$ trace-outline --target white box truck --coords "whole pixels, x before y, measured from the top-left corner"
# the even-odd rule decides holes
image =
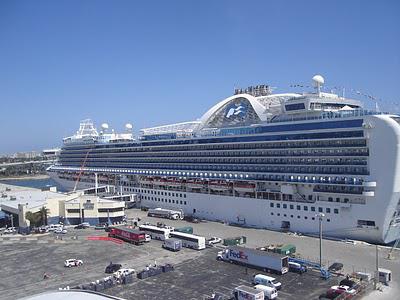
[[[182,220],[184,216],[182,211],[178,211],[166,209],[159,208],[155,208],[153,209],[149,209],[148,212],[148,216],[153,217],[166,218],[176,220],[180,219]]]
[[[239,300],[264,300],[264,292],[253,287],[250,287],[242,285],[235,288],[233,292],[234,299]]]
[[[180,251],[182,247],[182,241],[178,239],[177,239],[170,238],[165,240],[162,246],[164,248],[173,251]]]
[[[275,253],[242,247],[236,246],[231,246],[219,252],[218,251],[217,259],[220,260],[232,262],[257,268],[262,270],[266,272],[269,271],[275,272],[282,275],[288,272],[288,256],[283,255]]]

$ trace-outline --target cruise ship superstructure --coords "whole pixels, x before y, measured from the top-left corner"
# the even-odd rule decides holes
[[[141,205],[152,208],[159,207],[183,210],[185,214],[211,220],[217,220],[247,226],[301,232],[305,234],[317,234],[319,217],[322,218],[324,236],[362,240],[387,244],[400,236],[400,116],[365,110],[360,101],[344,98],[332,93],[320,92],[323,79],[319,74],[313,78],[316,86],[315,92],[274,94],[267,85],[252,87],[244,90],[236,89],[234,95],[218,103],[196,121],[142,129],[139,138],[135,139],[131,131],[132,126],[127,123],[127,132],[120,134],[109,132],[107,123],[102,125],[102,131],[98,132],[90,121],[83,121],[78,132],[74,136],[65,138],[58,162],[47,170],[50,176],[68,189],[92,187],[96,184],[114,184],[122,193],[137,193],[140,197]]]

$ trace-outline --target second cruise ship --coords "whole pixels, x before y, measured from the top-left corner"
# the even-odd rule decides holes
[[[63,146],[57,163],[48,169],[48,174],[67,189],[92,187],[97,183],[115,185],[120,192],[139,194],[141,206],[170,208],[181,210],[186,214],[201,218],[239,224],[245,226],[301,232],[305,234],[317,234],[319,218],[323,221],[324,235],[382,243],[392,242],[400,237],[400,115],[364,110],[361,102],[320,91],[325,79],[316,74],[313,79],[316,88],[314,92],[273,94],[267,85],[251,87],[244,90],[236,89],[234,95],[219,102],[205,113],[199,120],[195,121],[142,129],[138,140],[133,137],[131,124],[127,124],[125,133],[109,132],[107,123],[102,125],[102,129],[99,133],[89,119],[82,122],[76,134],[63,140]]]

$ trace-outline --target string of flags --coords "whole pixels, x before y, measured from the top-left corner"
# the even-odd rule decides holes
[[[362,96],[367,99],[371,100],[375,102],[375,105],[378,105],[378,101],[380,104],[380,106],[383,105],[388,109],[393,112],[395,113],[399,112],[400,114],[400,100],[398,101],[391,101],[385,100],[363,92],[359,90],[351,88],[347,88],[336,86],[331,87],[325,85],[325,86],[321,87],[323,90],[332,92],[336,91],[337,94],[341,92],[343,93],[346,92],[350,92],[354,94]],[[313,89],[314,87],[310,85],[298,84],[293,84],[289,86],[292,88],[300,88]]]
[[[382,99],[369,94],[364,93],[361,91],[351,88],[338,87],[338,86],[331,87],[327,86],[323,86],[322,89],[325,90],[334,91],[332,90],[341,91],[350,91],[355,94],[360,95],[367,98],[371,100],[378,101],[382,101]],[[313,87],[309,85],[298,84],[294,84],[289,86],[292,88],[313,88]]]

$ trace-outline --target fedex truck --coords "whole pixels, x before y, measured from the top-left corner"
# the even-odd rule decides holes
[[[264,292],[261,290],[255,288],[242,285],[243,286],[239,286],[234,289],[233,294],[235,300],[264,300]]]
[[[279,274],[283,274],[287,273],[289,268],[288,261],[288,257],[280,254],[263,251],[259,250],[236,246],[232,246],[218,252],[217,259],[220,260],[232,262],[260,269],[264,271],[270,271],[275,272]]]

